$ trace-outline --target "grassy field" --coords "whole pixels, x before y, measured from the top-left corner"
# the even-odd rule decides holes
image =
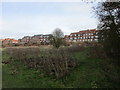
[[[88,48],[84,48],[83,50],[79,51],[75,51],[71,54],[68,54],[71,56],[76,60],[77,64],[74,68],[70,69],[68,74],[61,78],[57,78],[53,75],[51,75],[44,71],[43,69],[39,68],[29,68],[24,64],[23,63],[16,60],[11,60],[9,63],[10,56],[6,54],[5,50],[4,49],[3,55],[3,59],[4,63],[2,65],[2,75],[3,73],[2,82],[2,87],[5,88],[120,88],[119,84],[120,84],[119,76],[120,74],[120,68],[111,63],[110,59],[100,58],[93,56],[90,55],[95,53],[90,53],[90,49]]]

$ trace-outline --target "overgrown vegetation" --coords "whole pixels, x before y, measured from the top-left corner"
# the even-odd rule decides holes
[[[103,50],[102,46],[96,43],[87,43],[87,42],[80,46],[76,45],[77,46],[72,46],[56,49],[49,49],[33,48],[7,48],[3,50],[3,88],[7,88],[11,87],[12,88],[16,87],[33,88],[56,88],[54,87],[63,88],[109,88],[119,88],[120,78],[119,79],[120,72],[120,68],[113,63],[114,60],[108,58],[105,54]],[[10,81],[12,80],[13,82]]]
[[[56,76],[58,78],[62,77],[68,73],[71,68],[76,66],[77,63],[76,62],[72,56],[71,56],[69,51],[70,51],[69,47],[68,49],[47,49],[31,48],[6,48],[6,54],[10,56],[7,61],[10,62],[12,60],[16,61],[14,60],[16,60],[20,62],[21,62],[26,65],[30,68],[41,68],[47,72],[47,73],[52,74]]]

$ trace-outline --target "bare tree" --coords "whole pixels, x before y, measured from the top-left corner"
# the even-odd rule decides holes
[[[57,28],[56,28],[53,33],[53,36],[57,38],[63,38],[64,36],[64,35],[61,29]]]
[[[60,46],[61,44],[62,46],[63,42],[64,35],[61,29],[57,28],[53,31],[53,36],[51,42],[55,48],[59,48]]]

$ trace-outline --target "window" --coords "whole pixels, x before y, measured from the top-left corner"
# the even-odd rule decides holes
[[[93,36],[90,37],[93,38]]]
[[[95,39],[96,42],[98,39]]]
[[[98,36],[94,36],[97,38],[98,38]]]
[[[73,35],[76,36],[76,34]]]
[[[71,38],[70,38],[71,40],[73,39]]]
[[[74,39],[77,39],[75,36]]]

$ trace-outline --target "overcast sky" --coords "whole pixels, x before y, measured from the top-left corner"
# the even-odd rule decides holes
[[[52,33],[55,28],[60,28],[64,33],[65,34],[69,34],[72,32],[77,32],[81,30],[93,29],[97,27],[97,20],[94,15],[92,8],[94,4],[93,3],[77,2],[37,2],[2,2],[1,4],[0,2],[0,6],[2,6],[2,10],[0,8],[0,12],[2,11],[2,22],[0,19],[0,25],[1,27],[2,24],[2,28],[0,27],[1,31],[0,34],[1,32],[0,38],[13,38],[17,39],[21,38],[25,36],[30,36],[38,34],[47,34]],[[1,17],[1,13],[0,15]]]

